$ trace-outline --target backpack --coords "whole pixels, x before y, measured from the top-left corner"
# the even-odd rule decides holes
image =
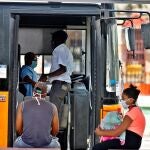
[[[21,77],[21,73],[22,69],[20,67],[19,76],[19,92],[23,94],[25,97],[26,95],[26,91],[27,91],[24,85],[25,84],[22,79]]]

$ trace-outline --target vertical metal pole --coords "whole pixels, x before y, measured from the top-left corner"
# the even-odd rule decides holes
[[[11,47],[10,54],[11,54],[10,65],[10,73],[11,75],[9,81],[10,85],[9,86],[10,93],[9,104],[9,136],[8,138],[10,139],[9,144],[11,147],[13,144],[13,142],[16,138],[15,120],[16,118],[16,102],[18,85],[18,67],[19,69],[18,60],[18,36],[19,22],[20,16],[18,15],[13,15],[9,18],[10,20],[10,24],[11,28],[10,33]]]
[[[68,114],[68,124],[67,137],[67,150],[70,150],[70,136],[71,122],[71,108],[70,97],[70,93],[69,91],[67,95],[68,101],[68,105],[69,109]]]

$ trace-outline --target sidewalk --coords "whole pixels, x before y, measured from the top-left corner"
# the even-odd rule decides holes
[[[140,150],[150,150],[150,136],[146,136],[148,137],[143,137],[142,144]]]

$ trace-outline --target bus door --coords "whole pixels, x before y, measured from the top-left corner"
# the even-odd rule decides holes
[[[116,85],[118,80],[119,70],[118,72],[119,66],[118,54],[117,39],[117,25],[114,19],[107,19],[108,17],[107,10],[105,6],[105,10],[100,11],[100,15],[96,17],[92,17],[92,27],[91,25],[92,33],[92,51],[91,49],[92,70],[91,74],[92,80],[92,93],[93,93],[92,97],[93,109],[92,113],[93,124],[91,132],[100,122],[104,114],[105,109],[107,109],[106,111],[114,111],[121,107],[118,104],[118,99],[116,95]],[[95,142],[99,139],[97,139],[94,134],[91,141]],[[110,16],[113,14],[109,14]],[[111,7],[111,5],[108,6]],[[102,7],[103,9],[103,4]]]
[[[105,66],[105,57],[104,43],[105,41],[104,36],[101,31],[101,25],[100,14],[99,12],[99,16],[93,16],[91,22],[91,65],[92,65],[91,67],[92,71],[91,71],[92,97],[92,107],[91,118],[90,122],[92,122],[91,125],[91,132],[90,130],[91,139],[92,143],[91,144],[92,146],[95,142],[95,136],[93,132],[93,129],[98,125],[100,121],[98,115],[99,117],[99,109],[101,106],[101,97],[103,97],[105,77],[104,78]]]
[[[81,84],[78,84],[78,79],[73,86],[77,89],[71,93],[72,109],[72,116],[71,133],[69,141],[71,141],[71,147],[74,149],[86,149],[88,145],[87,141],[90,136],[94,134],[93,131],[95,127],[95,119],[99,118],[97,114],[99,109],[99,105],[97,105],[101,96],[100,90],[103,86],[104,78],[102,74],[104,67],[105,54],[104,56],[101,47],[101,26],[99,14],[99,6],[95,5],[76,5],[66,5],[63,9],[63,5],[60,7],[52,7],[44,5],[39,8],[39,5],[27,7],[17,5],[16,9],[18,14],[12,17],[12,34],[11,42],[12,44],[12,51],[16,53],[11,53],[11,58],[12,62],[10,66],[12,74],[10,83],[11,95],[11,102],[10,106],[12,114],[11,113],[10,118],[13,123],[10,123],[11,133],[10,135],[11,145],[14,140],[16,135],[15,128],[15,115],[17,103],[18,101],[19,103],[18,88],[19,75],[18,77],[19,68],[24,64],[24,56],[26,52],[33,51],[38,57],[38,68],[34,68],[39,76],[43,73],[48,73],[50,70],[51,53],[50,55],[51,47],[50,42],[52,33],[56,31],[61,29],[66,31],[70,37],[67,44],[71,50],[73,54],[75,62],[75,68],[73,74],[74,77],[79,77],[81,81]],[[84,97],[80,91],[81,86],[80,85],[84,85],[85,89],[88,93],[88,97]],[[43,9],[46,10],[42,15]],[[18,52],[18,44],[20,49]],[[62,140],[66,142],[66,138]],[[64,145],[64,149],[66,149],[66,145]],[[23,11],[20,10],[23,7]],[[49,82],[48,84],[49,88],[50,86]],[[19,9],[17,10],[17,6]],[[67,12],[69,9],[69,13]],[[27,8],[32,7],[29,9]]]
[[[19,15],[13,15],[13,13],[10,17],[10,29],[9,27],[10,33],[9,39],[10,41],[10,60],[9,77],[9,96],[9,101],[8,124],[8,134],[7,132],[8,138],[8,145],[12,145],[14,140],[16,137],[14,133],[15,133],[15,125],[16,107],[16,103],[18,92],[18,83],[19,65],[19,57],[18,42],[18,38],[19,20]]]

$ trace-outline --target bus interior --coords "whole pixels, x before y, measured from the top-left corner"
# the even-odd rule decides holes
[[[92,45],[86,43],[90,40],[90,36],[89,32],[90,28],[88,21],[92,18],[87,16],[53,15],[23,15],[25,14],[19,16],[19,20],[18,39],[19,49],[18,53],[20,66],[24,65],[24,54],[32,50],[38,57],[38,65],[35,69],[39,76],[43,74],[49,73],[51,64],[51,37],[52,33],[58,30],[65,30],[69,36],[67,42],[69,48],[73,54],[74,60],[74,71],[72,77],[72,86],[71,99],[74,99],[74,101],[71,101],[72,117],[72,123],[70,128],[76,132],[76,136],[72,131],[70,136],[75,142],[71,147],[78,148],[84,148],[86,144],[87,133],[88,127],[88,123],[89,105],[90,101],[89,97],[89,93],[90,75],[91,77],[90,70],[91,60],[87,59],[87,57],[90,57],[90,46]],[[68,142],[65,140],[67,135],[66,129],[64,131],[60,131],[59,137],[61,143],[62,149],[66,149]],[[78,92],[75,97],[73,96],[75,92],[74,93],[73,88],[76,84],[76,89],[79,88],[84,93]],[[74,115],[84,107],[86,106],[85,112],[81,114],[77,117]],[[87,129],[82,132],[85,136],[81,136],[79,133],[82,127],[83,125]],[[81,126],[77,126],[78,122],[77,120],[81,120],[84,116],[85,120],[81,122]],[[77,95],[83,95],[83,98],[79,101],[75,101],[79,96]],[[49,92],[51,85],[48,81],[47,83],[48,89],[47,93]],[[18,95],[18,104],[21,99]],[[73,108],[73,105],[78,105],[77,108]],[[79,143],[79,141],[85,141],[85,142]]]

